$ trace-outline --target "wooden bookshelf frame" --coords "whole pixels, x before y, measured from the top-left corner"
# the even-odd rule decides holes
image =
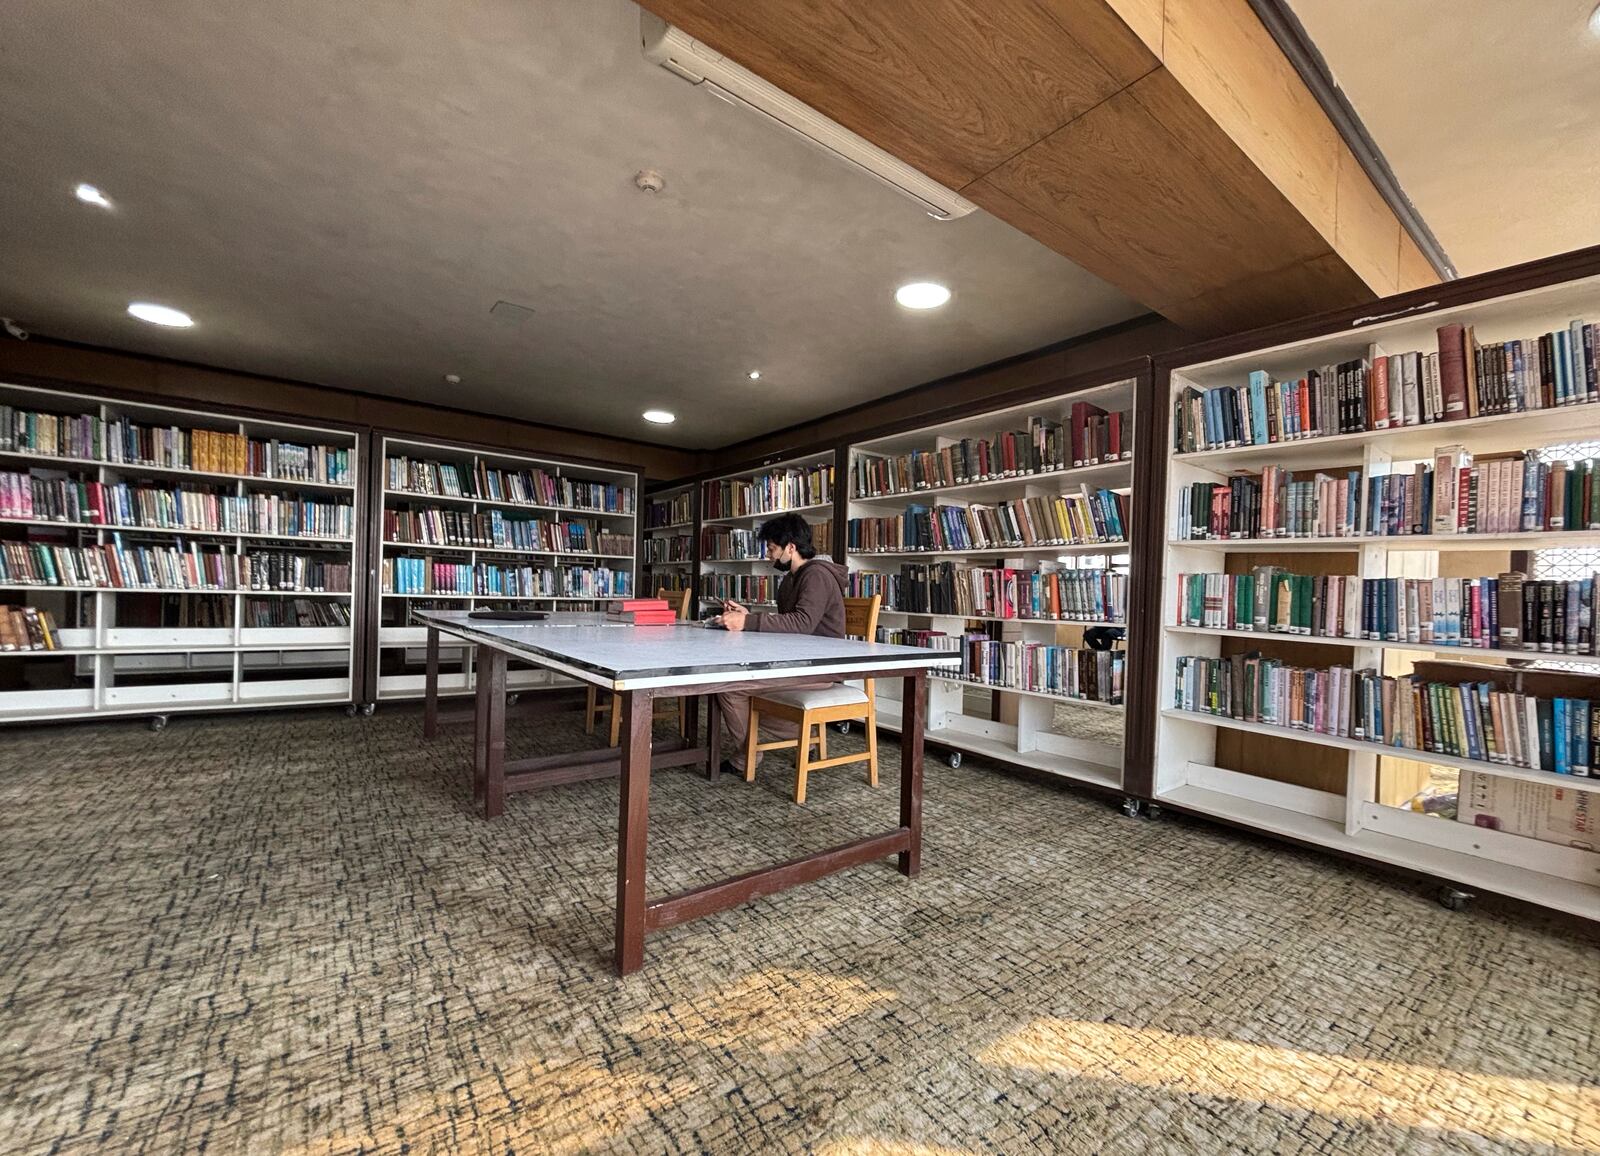
[[[1173,699],[1174,662],[1180,654],[1217,655],[1230,639],[1245,639],[1271,654],[1320,666],[1330,661],[1390,671],[1402,654],[1495,663],[1548,660],[1589,663],[1578,656],[1182,627],[1172,623],[1177,573],[1223,571],[1228,556],[1242,550],[1281,557],[1290,568],[1303,553],[1342,555],[1356,577],[1427,577],[1450,555],[1473,551],[1496,552],[1505,561],[1464,563],[1485,574],[1527,564],[1526,550],[1600,546],[1600,531],[1271,540],[1260,542],[1170,540],[1181,484],[1243,468],[1255,472],[1267,461],[1305,470],[1345,461],[1370,473],[1426,456],[1432,446],[1460,443],[1477,453],[1600,438],[1600,404],[1591,403],[1380,431],[1183,454],[1171,452],[1172,400],[1184,385],[1242,384],[1251,368],[1279,376],[1362,355],[1374,341],[1390,354],[1435,347],[1434,329],[1454,320],[1474,324],[1483,343],[1535,336],[1577,318],[1600,322],[1600,246],[1571,254],[1397,296],[1357,310],[1335,312],[1173,352],[1156,359],[1158,452],[1148,461],[1152,492],[1161,497],[1139,531],[1151,544],[1137,617],[1155,625],[1160,647],[1153,678],[1141,679],[1153,706],[1151,757],[1130,765],[1129,787],[1147,801],[1344,855],[1384,864],[1461,889],[1490,891],[1588,918],[1600,920],[1600,853],[1424,815],[1379,801],[1377,784],[1390,760],[1484,773],[1583,792],[1600,791],[1600,779],[1585,779],[1177,711]],[[1234,733],[1241,752],[1318,752],[1317,759],[1344,763],[1342,792],[1262,775],[1263,760],[1246,758],[1256,768],[1224,766],[1216,746],[1223,731]]]
[[[73,412],[251,436],[276,436],[295,443],[332,445],[350,451],[351,483],[326,483],[16,451],[0,452],[0,469],[21,472],[44,470],[106,483],[122,480],[160,485],[189,484],[236,495],[265,491],[317,499],[349,499],[353,532],[345,538],[220,531],[198,531],[8,518],[5,525],[73,529],[79,544],[105,542],[112,533],[156,543],[182,539],[233,546],[235,556],[256,545],[296,553],[328,552],[351,567],[349,592],[313,592],[139,588],[100,588],[30,585],[6,587],[0,601],[27,605],[49,596],[92,600],[92,627],[64,626],[59,650],[3,652],[0,663],[72,659],[74,688],[0,690],[0,723],[145,716],[159,729],[171,713],[343,704],[353,711],[360,695],[365,450],[365,427],[305,422],[275,412],[235,407],[212,408],[126,391],[20,377],[0,383],[0,402],[56,412]],[[127,627],[116,624],[117,598],[140,594],[232,597],[231,627]],[[343,602],[350,625],[334,627],[249,627],[242,620],[247,599],[293,597]],[[255,679],[252,674],[303,669],[304,678]]]
[[[471,561],[542,563],[554,559],[558,564],[591,562],[626,570],[637,587],[640,513],[644,499],[638,471],[581,458],[539,454],[487,444],[420,437],[398,430],[371,431],[367,487],[370,515],[366,528],[369,564],[365,586],[367,633],[364,667],[366,672],[364,710],[381,702],[420,699],[425,691],[426,627],[384,624],[385,602],[402,606],[430,600],[463,609],[511,600],[530,609],[584,609],[603,606],[607,598],[585,599],[546,597],[515,599],[494,596],[386,594],[382,588],[382,559],[409,550]],[[572,516],[595,520],[603,530],[628,536],[629,553],[611,555],[385,543],[385,513],[399,502],[472,512],[492,509],[544,518]],[[394,451],[414,459],[450,461],[469,468],[480,460],[494,467],[511,469],[534,468],[584,481],[605,481],[633,488],[635,513],[625,515],[550,506],[390,491],[387,485],[387,460]],[[446,664],[460,664],[460,671],[440,673],[440,694],[459,697],[473,692],[476,684],[469,647],[441,656]],[[570,684],[541,670],[509,670],[507,687],[513,695],[535,690],[570,689]],[[417,671],[384,675],[383,651],[402,651],[401,664]]]

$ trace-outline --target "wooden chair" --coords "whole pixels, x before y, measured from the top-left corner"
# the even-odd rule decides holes
[[[607,692],[607,702],[599,702],[599,689],[591,685],[587,691],[585,730],[590,734],[594,732],[597,716],[605,714],[610,716],[609,746],[617,747],[620,741],[620,711],[615,708],[615,698]],[[673,717],[674,707],[681,735],[687,737],[687,725],[686,698],[681,697],[674,699],[656,699],[652,719],[665,719]],[[680,591],[658,588],[654,597],[670,602],[677,601],[676,612],[679,620],[688,620],[692,609],[692,589],[686,588]]]
[[[846,682],[815,689],[778,690],[749,700],[749,733],[745,757],[746,781],[755,781],[757,752],[792,747],[796,749],[795,803],[805,803],[808,774],[814,770],[864,761],[868,764],[868,783],[876,788],[878,780],[874,680],[866,679],[858,685]],[[844,598],[846,635],[870,641],[875,639],[881,598]],[[826,724],[848,720],[862,720],[866,728],[866,752],[829,758],[827,754]],[[800,732],[795,739],[761,742],[759,732],[760,719],[764,716],[796,722]],[[813,743],[817,748],[817,758],[810,756]],[[811,738],[812,727],[816,727],[816,738]]]

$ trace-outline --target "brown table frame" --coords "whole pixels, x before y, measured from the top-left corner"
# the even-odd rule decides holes
[[[477,646],[473,779],[474,802],[481,800],[486,820],[503,814],[506,794],[613,776],[620,777],[615,966],[622,976],[641,970],[647,935],[895,853],[900,874],[913,878],[921,871],[923,735],[926,713],[927,669],[852,669],[848,678],[902,678],[900,822],[895,829],[655,900],[645,898],[650,772],[657,768],[703,764],[709,780],[717,781],[721,758],[720,714],[716,694],[723,691],[757,692],[816,682],[816,676],[802,669],[789,676],[614,692],[622,717],[620,747],[508,761],[505,757],[507,651],[472,639],[463,639]],[[661,697],[708,696],[707,742],[699,746],[697,729],[660,750],[653,749],[653,698]],[[430,741],[439,731],[439,628],[429,624],[427,635],[423,736]]]

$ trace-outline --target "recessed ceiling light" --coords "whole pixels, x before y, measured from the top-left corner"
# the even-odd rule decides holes
[[[1589,29],[1591,33],[1597,37],[1600,37],[1600,5],[1597,5],[1589,20]]]
[[[79,183],[73,192],[79,201],[107,209],[112,208],[112,202],[95,186],[85,183]]]
[[[652,409],[643,412],[642,416],[645,420],[657,424],[672,424],[675,420],[675,415],[668,411]]]
[[[757,370],[751,370],[748,374],[748,378],[753,381],[759,380],[761,377],[761,371]]]
[[[910,309],[923,310],[940,307],[950,300],[951,292],[946,286],[930,282],[915,282],[903,285],[896,290],[895,299],[902,306]]]
[[[462,379],[459,375],[451,373],[444,375],[444,381],[449,384],[455,385],[461,383]]]
[[[132,316],[152,324],[169,327],[186,328],[195,325],[193,320],[186,312],[162,305],[136,301],[128,306],[128,311]]]

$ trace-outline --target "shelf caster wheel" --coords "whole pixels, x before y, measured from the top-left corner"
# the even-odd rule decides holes
[[[1458,912],[1467,910],[1475,896],[1470,892],[1463,891],[1453,887],[1446,886],[1441,888],[1437,894],[1437,901],[1444,907],[1449,910]]]
[[[952,751],[947,754],[946,759],[948,766],[952,769],[959,769],[962,764],[962,752],[958,751]]]
[[[1122,810],[1125,816],[1130,817],[1138,817],[1142,808],[1140,800],[1134,797],[1126,797],[1122,802]]]
[[[1158,803],[1152,802],[1144,804],[1143,811],[1144,816],[1149,820],[1159,820],[1162,816],[1162,810]]]
[[[835,728],[839,734],[849,734],[851,729],[849,720],[844,720],[835,724]]]
[[[358,704],[353,702],[346,705],[344,713],[349,718],[357,717],[359,710]]]
[[[362,704],[360,711],[362,717],[372,717],[375,711],[375,701]]]
[[[507,707],[515,707],[520,700],[520,693],[512,693],[507,696],[506,703]]]
[[[161,732],[167,726],[168,720],[168,716],[164,715],[156,715],[149,718],[149,728],[151,732]]]

